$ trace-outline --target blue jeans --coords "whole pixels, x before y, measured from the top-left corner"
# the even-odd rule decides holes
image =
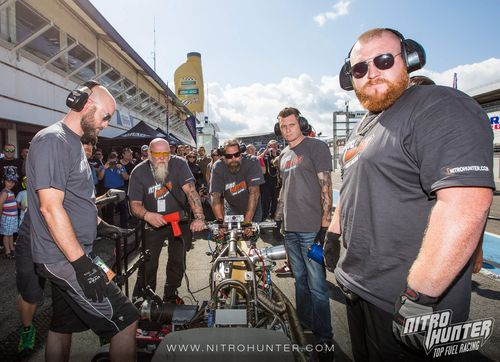
[[[314,232],[285,232],[285,241],[287,248],[288,258],[295,280],[295,290],[297,313],[302,326],[311,329],[314,334],[316,343],[330,342],[333,337],[328,290],[325,271],[323,266],[307,257],[308,249],[314,242],[316,235]]]

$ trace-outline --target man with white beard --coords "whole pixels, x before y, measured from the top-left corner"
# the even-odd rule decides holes
[[[156,287],[156,278],[159,256],[165,239],[168,239],[168,257],[163,300],[170,303],[183,303],[177,295],[177,288],[181,285],[185,267],[186,252],[190,249],[192,236],[192,232],[203,231],[205,219],[200,198],[195,188],[194,178],[185,160],[178,156],[170,154],[170,147],[167,141],[161,138],[156,138],[149,144],[148,158],[136,166],[130,175],[128,192],[131,212],[140,219],[145,221],[146,225],[143,240],[151,254],[150,259],[140,267],[133,295],[134,299],[142,296],[144,289],[148,284],[154,291]],[[162,216],[179,212],[181,219],[179,223],[182,233],[180,237],[174,236],[171,224],[164,220]],[[194,220],[190,222],[190,214],[189,205],[194,215]]]

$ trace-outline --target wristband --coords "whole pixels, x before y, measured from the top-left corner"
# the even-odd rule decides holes
[[[145,221],[145,216],[148,212],[146,209],[141,218],[141,219]]]

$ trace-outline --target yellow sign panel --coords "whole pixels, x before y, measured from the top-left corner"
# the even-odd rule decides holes
[[[201,60],[201,54],[196,52],[187,53],[187,61],[175,70],[174,79],[177,97],[186,105],[191,112],[195,113],[204,112],[204,89]]]

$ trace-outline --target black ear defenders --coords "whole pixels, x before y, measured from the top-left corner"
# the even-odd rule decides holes
[[[308,134],[310,129],[311,129],[309,124],[306,118],[300,115],[300,113],[299,112],[298,120],[300,129],[303,134],[307,133]],[[282,136],[280,128],[279,121],[275,123],[274,129],[274,133],[276,137],[278,137]]]
[[[417,42],[411,39],[405,39],[401,33],[393,29],[385,28],[384,30],[390,31],[400,39],[401,47],[401,56],[406,66],[408,74],[425,66],[426,62],[426,56],[424,48]],[[339,81],[341,88],[348,91],[353,89],[350,59],[352,47],[339,73]]]
[[[92,88],[101,85],[96,81],[91,80],[84,83],[82,88],[71,91],[67,97],[66,101],[66,105],[71,109],[75,111],[80,112],[84,107],[87,102],[89,97],[92,92]]]

